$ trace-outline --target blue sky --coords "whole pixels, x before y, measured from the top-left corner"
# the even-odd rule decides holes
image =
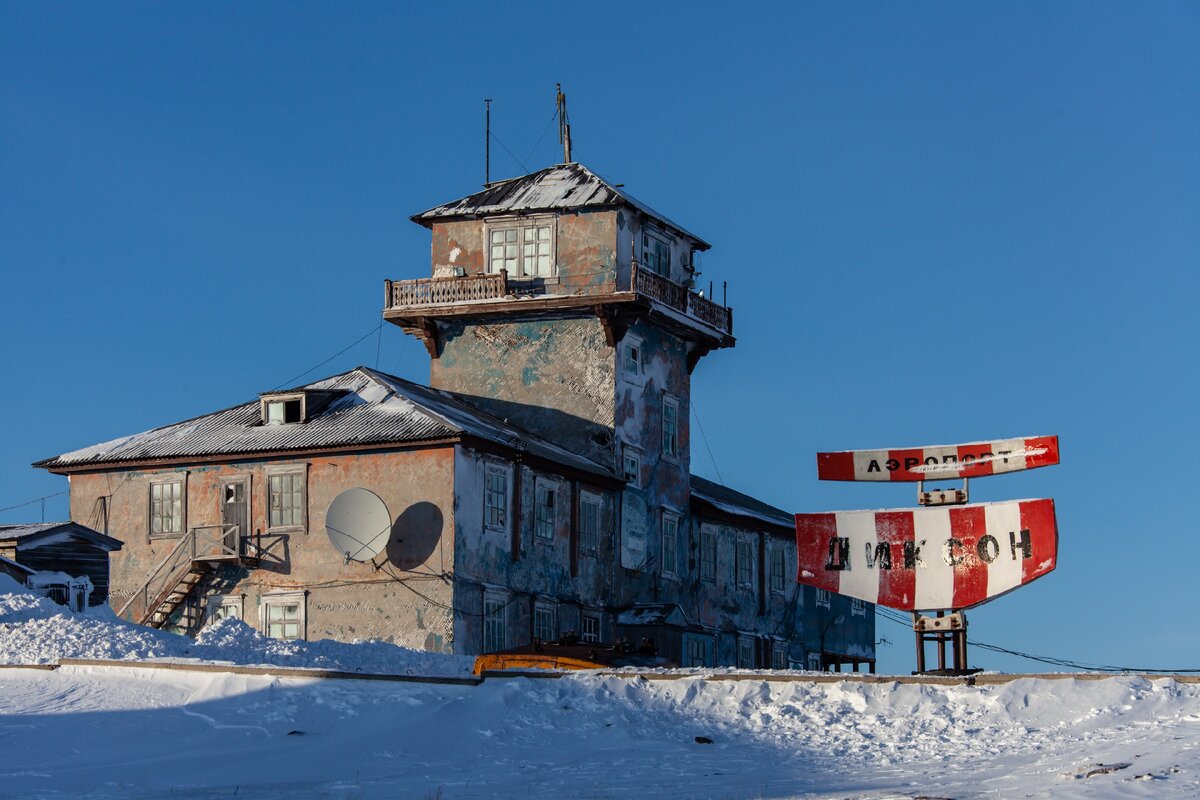
[[[702,280],[728,281],[739,346],[707,357],[694,374],[693,401],[716,462],[695,438],[693,469],[795,512],[914,505],[914,488],[816,482],[816,450],[930,444],[1048,433],[1061,435],[1062,466],[973,482],[973,500],[1054,496],[1060,523],[1060,567],[1051,576],[970,614],[972,637],[1018,649],[1103,663],[1200,668],[1194,567],[1197,361],[1200,237],[1200,5],[1165,3],[612,4],[174,4],[8,3],[0,6],[0,373],[7,411],[0,418],[0,508],[66,489],[66,481],[27,466],[42,457],[238,403],[297,377],[377,326],[384,279],[427,274],[429,237],[407,215],[474,190],[482,181],[482,98],[493,97],[492,177],[520,174],[561,157],[551,120],[556,81],[568,92],[576,158],[713,243]],[[421,345],[389,325],[310,375],[323,376],[363,362],[425,383],[429,364]],[[881,668],[911,670],[911,633],[882,620]],[[974,650],[972,663],[1012,671],[1037,665]],[[0,513],[6,522],[41,518],[37,504]],[[66,516],[65,496],[47,500],[47,519]]]

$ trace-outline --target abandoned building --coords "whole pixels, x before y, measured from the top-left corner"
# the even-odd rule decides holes
[[[78,610],[90,605],[101,605],[109,599],[110,555],[122,549],[121,541],[77,522],[59,522],[0,525],[0,558],[7,563],[3,571],[15,579],[58,602]]]
[[[577,163],[564,163],[504,182],[412,217],[432,232],[432,276],[385,282],[384,319],[422,340],[431,359],[429,387],[362,367],[211,414],[50,458],[35,465],[70,477],[70,515],[126,542],[112,561],[112,604],[123,616],[191,632],[208,620],[233,614],[269,635],[287,638],[381,639],[412,647],[466,654],[492,652],[572,633],[584,641],[651,640],[662,655],[682,665],[817,668],[874,665],[874,616],[868,604],[798,585],[793,515],[690,473],[690,376],[707,352],[733,346],[733,310],[696,292],[698,254],[710,245]],[[358,528],[347,532],[331,505],[353,498]]]

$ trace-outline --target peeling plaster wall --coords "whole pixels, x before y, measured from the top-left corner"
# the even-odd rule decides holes
[[[483,650],[482,601],[485,590],[502,591],[511,602],[504,611],[509,647],[530,643],[532,635],[532,605],[537,601],[556,603],[559,632],[579,631],[580,610],[604,610],[611,593],[616,508],[614,492],[480,452],[465,446],[456,447],[456,512],[455,537],[458,556],[455,581],[455,652],[477,653]],[[598,549],[595,554],[577,553],[572,575],[572,551],[578,547],[577,532],[572,529],[573,511],[582,490],[600,498]],[[484,480],[489,465],[504,472],[508,494],[508,515],[503,528],[489,528],[484,525]],[[535,496],[539,482],[556,490],[553,539],[538,538],[535,532]],[[513,558],[514,526],[518,527],[518,559]],[[606,613],[603,622],[611,629],[611,615]],[[519,470],[519,488],[514,479]]]
[[[75,520],[91,520],[100,497],[109,495],[109,533],[126,543],[111,559],[112,605],[119,608],[177,543],[177,537],[148,538],[149,488],[152,479],[178,474],[186,480],[186,528],[221,524],[223,481],[240,476],[250,477],[250,529],[261,532],[267,554],[260,568],[224,566],[209,587],[210,594],[244,596],[244,619],[261,631],[260,598],[268,592],[307,589],[306,613],[308,639],[375,638],[419,649],[448,651],[453,647],[452,615],[435,604],[451,604],[450,582],[422,578],[412,586],[434,601],[432,605],[368,563],[344,563],[326,536],[324,514],[337,494],[352,487],[365,487],[383,499],[393,519],[392,533],[385,555],[389,570],[401,578],[454,572],[453,454],[450,447],[381,453],[335,455],[150,470],[126,470],[72,475],[70,512]],[[298,468],[306,471],[307,528],[273,531],[267,525],[267,475],[276,469]]]
[[[430,386],[460,393],[479,408],[603,464],[613,464],[614,386],[615,350],[607,345],[600,321],[590,316],[560,319],[505,319],[485,324],[454,320],[443,323],[439,357],[431,361]]]

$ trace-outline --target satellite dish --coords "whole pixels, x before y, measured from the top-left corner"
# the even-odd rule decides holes
[[[352,488],[341,493],[331,503],[326,513],[326,530],[333,547],[349,561],[369,562],[384,550],[390,537],[392,523],[390,513],[382,500],[372,492],[364,488]]]

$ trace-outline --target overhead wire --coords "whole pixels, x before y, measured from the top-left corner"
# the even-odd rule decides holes
[[[271,391],[276,391],[293,384],[296,381],[337,358],[345,353],[381,329],[384,323],[381,320],[378,325],[330,357],[282,383],[272,389]]]
[[[25,507],[49,499],[66,494],[70,490],[63,490],[58,492],[29,500],[24,502],[8,506],[0,509],[0,513]]]

